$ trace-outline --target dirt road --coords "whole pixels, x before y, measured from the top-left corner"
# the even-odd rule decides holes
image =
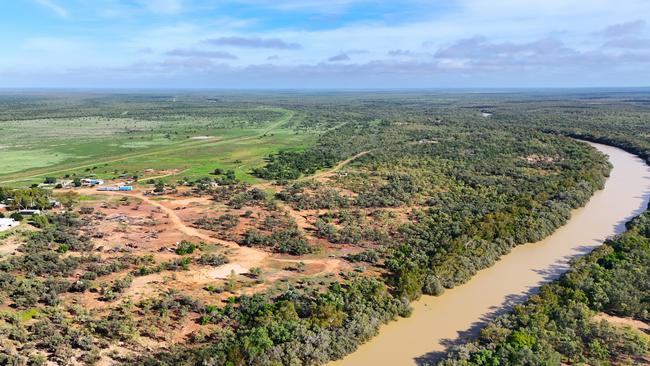
[[[213,278],[225,279],[233,273],[238,274],[244,274],[249,272],[252,267],[263,267],[266,261],[270,260],[289,263],[323,264],[325,269],[317,274],[336,273],[342,262],[338,259],[329,258],[323,259],[297,259],[275,258],[269,253],[259,249],[241,246],[235,242],[215,238],[201,230],[188,225],[182,220],[174,210],[157,201],[153,200],[140,192],[128,192],[98,191],[91,189],[78,190],[79,193],[111,196],[134,197],[149,205],[159,208],[168,217],[171,227],[189,236],[197,238],[207,243],[216,243],[221,245],[234,251],[233,255],[229,256],[230,262],[211,271],[209,275]]]

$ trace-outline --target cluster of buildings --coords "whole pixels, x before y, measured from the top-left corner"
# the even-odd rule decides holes
[[[84,178],[79,181],[81,185],[87,187],[91,187],[104,184],[104,180],[100,179],[90,178]],[[71,188],[75,187],[75,181],[71,179],[64,179],[56,181],[56,185],[65,188]],[[42,184],[38,186],[45,187],[51,187],[55,184]]]
[[[103,179],[89,178],[80,179],[81,186],[90,187],[97,187],[97,191],[133,191],[133,186],[129,184],[133,181],[122,182],[111,186],[104,185],[105,183]],[[0,220],[0,232],[7,231],[17,226],[21,223],[13,218],[6,218],[2,217]],[[23,216],[30,216],[43,214],[40,209],[21,209],[14,212]],[[63,187],[68,188],[75,185],[73,180],[62,180],[57,183]],[[49,201],[51,208],[57,208],[61,206],[61,203],[55,200],[50,198]],[[7,211],[7,206],[4,202],[0,202],[0,211]],[[7,199],[8,201],[12,199]]]
[[[133,186],[129,184],[132,181],[128,181],[125,183],[118,183],[117,185],[109,186],[104,186],[104,181],[100,179],[82,179],[81,182],[82,186],[88,186],[90,187],[101,186],[96,189],[99,191],[133,191]]]
[[[105,186],[105,181],[101,179],[93,178],[85,178],[80,180],[81,186],[86,187],[98,187],[97,190],[100,191],[132,191],[134,187],[129,184],[132,181],[128,181],[125,183],[119,183],[114,186]],[[63,188],[68,188],[73,186],[73,180],[65,180],[59,182]]]
[[[66,179],[56,181],[56,188],[72,188],[81,186],[82,187],[97,187],[97,191],[130,191],[134,190],[132,184],[134,180],[128,179],[122,182],[119,182],[113,185],[106,185],[106,182],[102,179],[91,177],[76,180]],[[41,184],[42,187],[50,187],[55,185],[50,183],[48,184]],[[128,178],[131,176],[127,174],[123,174],[118,177],[121,178]]]
[[[105,180],[93,178],[85,178],[80,180],[81,186],[90,187],[96,187],[97,185],[99,191],[132,191],[133,187],[130,181],[112,186],[105,186]],[[13,218],[0,218],[0,232],[9,230],[19,225],[21,223]],[[40,209],[21,209],[14,212],[23,216],[30,216],[43,214]],[[57,183],[62,187],[69,188],[75,185],[74,180],[62,180]],[[50,198],[49,203],[51,208],[57,208],[61,206],[61,203],[55,200]],[[3,203],[0,203],[0,211],[6,211],[8,206]]]

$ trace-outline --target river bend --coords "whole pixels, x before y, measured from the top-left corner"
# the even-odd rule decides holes
[[[573,211],[569,221],[544,240],[518,246],[491,267],[480,271],[469,281],[437,297],[427,296],[413,303],[413,314],[408,318],[401,318],[381,327],[379,334],[342,360],[330,363],[329,366],[387,365],[395,366],[424,364],[436,360],[449,345],[467,336],[475,335],[478,329],[497,314],[524,300],[543,284],[555,279],[568,268],[568,261],[576,256],[587,253],[602,243],[604,239],[625,230],[625,222],[644,211],[649,199],[650,187],[650,169],[640,158],[615,147],[593,143],[589,144],[608,156],[613,168],[603,189],[595,193],[584,207]]]

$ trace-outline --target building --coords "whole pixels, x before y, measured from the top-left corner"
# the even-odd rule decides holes
[[[62,188],[68,188],[73,186],[74,185],[74,181],[69,179],[65,179],[67,180],[61,180],[57,183],[60,184]]]
[[[24,216],[40,215],[41,213],[41,211],[37,209],[26,209],[22,210],[19,210],[18,213]]]
[[[14,227],[19,225],[19,222],[15,221],[14,219],[8,218],[0,218],[0,232],[8,230]]]
[[[132,191],[133,189],[133,187],[132,186],[128,186],[124,185],[126,186],[106,186],[97,188],[98,191]]]
[[[86,178],[85,179],[81,179],[81,184],[84,186],[88,186],[103,185],[104,183],[104,181],[102,179]]]
[[[103,186],[105,187],[100,187],[96,189],[99,191],[119,191],[119,187],[113,186]]]

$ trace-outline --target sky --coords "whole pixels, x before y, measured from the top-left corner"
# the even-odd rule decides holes
[[[642,0],[246,0],[5,0],[0,6],[0,88],[139,88],[324,89],[586,87],[650,86],[650,1]]]

